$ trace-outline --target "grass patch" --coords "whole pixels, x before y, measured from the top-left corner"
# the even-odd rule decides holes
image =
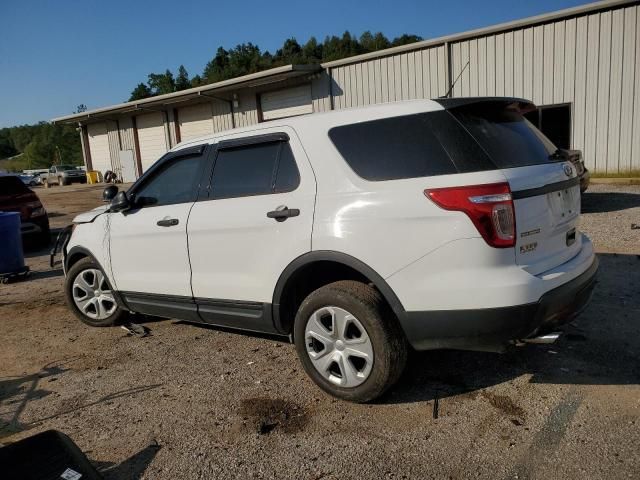
[[[639,168],[634,170],[626,171],[617,173],[595,172],[591,172],[591,177],[594,178],[640,178],[640,172]]]

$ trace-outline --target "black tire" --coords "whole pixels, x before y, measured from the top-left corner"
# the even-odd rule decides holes
[[[297,313],[294,324],[294,340],[297,352],[306,372],[318,386],[326,392],[336,397],[353,402],[362,403],[372,401],[380,396],[398,381],[406,365],[408,350],[406,338],[394,314],[382,296],[375,288],[357,281],[339,281],[319,288],[310,294],[302,303]],[[345,310],[355,316],[365,329],[373,348],[373,365],[370,373],[366,380],[358,386],[347,388],[338,386],[322,376],[314,366],[307,352],[305,329],[310,316],[320,308],[334,306]]]
[[[64,186],[68,185],[68,181],[63,177],[59,177],[59,179],[58,183],[60,186]]]
[[[122,321],[128,313],[119,306],[115,310],[109,317],[99,320],[94,319],[84,314],[76,305],[73,298],[73,283],[78,275],[88,269],[96,269],[104,273],[98,264],[91,257],[86,257],[74,264],[68,271],[65,281],[65,295],[66,301],[69,307],[79,320],[88,325],[95,327],[106,327],[111,326]]]

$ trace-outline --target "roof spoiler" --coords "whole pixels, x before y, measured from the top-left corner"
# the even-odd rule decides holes
[[[522,98],[514,97],[460,97],[456,98],[441,98],[433,99],[446,109],[452,109],[476,104],[487,103],[503,103],[508,105],[513,104],[523,114],[534,110],[537,108],[533,102]]]

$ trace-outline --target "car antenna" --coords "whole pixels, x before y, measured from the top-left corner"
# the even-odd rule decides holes
[[[470,63],[469,59],[459,74],[451,85],[448,91],[443,98],[450,98],[452,92],[455,85],[462,75],[467,67],[468,67]]]

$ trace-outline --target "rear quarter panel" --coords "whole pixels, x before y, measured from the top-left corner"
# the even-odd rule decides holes
[[[368,265],[384,278],[389,276],[443,245],[456,239],[481,237],[465,213],[446,211],[438,207],[425,196],[424,189],[458,185],[468,185],[501,182],[506,178],[498,171],[428,177],[386,181],[366,181],[354,173],[331,142],[326,131],[309,133],[302,130],[301,137],[318,179],[316,207],[312,244],[313,250],[325,250],[341,252],[355,257]]]

